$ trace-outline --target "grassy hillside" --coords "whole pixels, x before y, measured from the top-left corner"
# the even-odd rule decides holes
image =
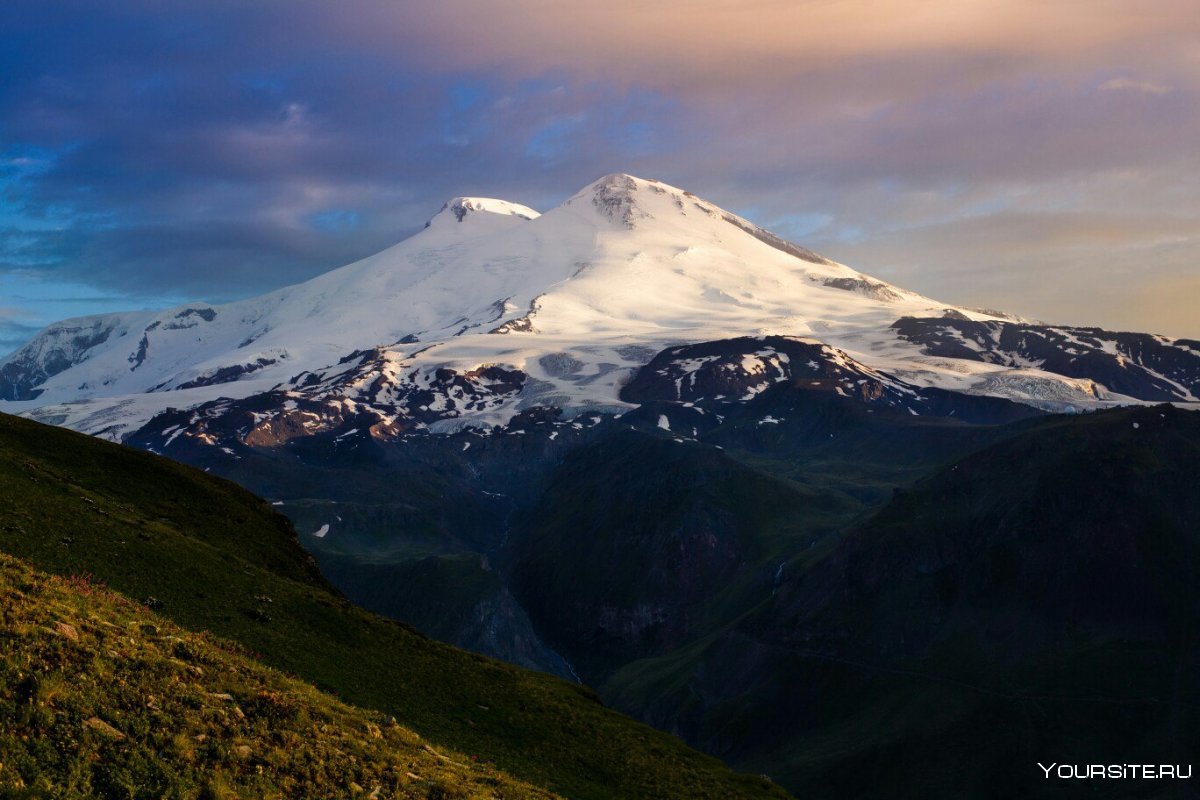
[[[166,460],[51,427],[0,415],[0,549],[60,576],[91,576],[189,629],[213,631],[261,655],[263,663],[287,671],[347,701],[392,715],[431,741],[489,761],[520,779],[578,798],[645,797],[728,798],[786,796],[765,779],[732,773],[717,760],[689,749],[678,740],[604,708],[587,688],[469,654],[427,639],[411,629],[354,608],[329,588],[298,544],[286,520],[257,498],[233,485]]]
[[[0,640],[0,796],[39,798],[260,798],[295,797],[432,798],[548,798],[553,796],[459,753],[438,751],[390,717],[350,706],[276,670],[264,667],[232,642],[184,630],[139,604],[92,581],[38,573],[14,558],[0,554]]]

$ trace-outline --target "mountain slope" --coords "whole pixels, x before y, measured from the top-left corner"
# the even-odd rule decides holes
[[[618,420],[597,425],[585,438],[545,465],[534,495],[519,502],[509,520],[502,570],[538,630],[589,684],[600,687],[621,665],[685,648],[736,621],[774,591],[784,571],[808,560],[860,516],[885,502],[894,487],[1013,432],[1002,424],[1038,417],[1036,410],[1004,400],[917,389],[879,374],[856,372],[852,363],[828,361],[820,346],[767,337],[678,347],[658,355],[626,386],[623,395],[642,404]],[[680,370],[701,362],[692,373]]]
[[[558,407],[568,414],[624,411],[619,388],[649,357],[673,345],[766,333],[814,339],[839,349],[856,361],[919,385],[1012,398],[1049,408],[1089,408],[1138,399],[1196,400],[1194,383],[1167,375],[1197,373],[1200,353],[1187,342],[1155,337],[1153,355],[1130,353],[1125,343],[1043,326],[1056,336],[1055,353],[1072,352],[1070,369],[1045,354],[979,359],[975,333],[952,327],[1025,324],[998,314],[954,307],[872,278],[786,241],[695,195],[665,184],[618,174],[604,177],[544,214],[505,201],[458,197],[433,218],[425,230],[377,255],[276,292],[226,305],[191,304],[171,310],[100,316],[58,323],[0,363],[0,400],[8,409],[111,438],[123,438],[169,408],[190,409],[225,397],[293,411],[290,436],[329,431],[328,406],[351,410],[379,437],[467,426],[488,429],[531,407]],[[953,353],[896,322],[902,319],[947,326],[941,335],[961,344]]]
[[[631,661],[672,651],[717,626],[747,602],[738,595],[754,596],[770,584],[770,562],[778,552],[820,536],[859,508],[847,498],[812,491],[749,468],[712,447],[677,442],[667,437],[618,431],[570,454],[552,475],[544,495],[515,518],[510,576],[514,593],[550,643],[569,660],[588,684],[600,686],[613,669]]]
[[[433,742],[488,759],[511,774],[574,797],[676,797],[783,796],[764,780],[732,774],[716,760],[689,750],[682,743],[602,707],[586,688],[453,649],[349,605],[321,580],[284,519],[244,490],[165,460],[70,432],[0,415],[0,550],[62,575],[89,574],[192,630],[209,630],[262,654],[264,663],[292,673],[355,704],[391,714]]]
[[[81,576],[62,578],[35,571],[0,553],[0,638],[0,792],[6,797],[163,797],[262,798],[283,796],[449,798],[482,797],[547,798],[553,795],[517,781],[464,754],[437,752],[415,734],[380,713],[355,708],[260,663],[234,643],[182,629],[137,603]]]
[[[602,693],[624,709],[640,708],[645,719],[687,730],[689,739],[749,770],[769,765],[778,779],[801,796],[873,797],[886,784],[891,797],[1058,797],[1070,782],[1046,781],[1035,763],[1193,763],[1200,738],[1200,641],[1193,619],[1200,606],[1200,488],[1200,418],[1164,406],[1033,421],[1002,440],[929,475],[822,550],[788,565],[761,605],[719,634],[660,658],[631,663],[611,678]],[[1189,796],[1187,787],[1149,781],[1100,781],[1088,786],[1093,795],[1111,797]]]
[[[933,301],[830,261],[673,186],[610,174],[544,214],[496,200],[458,198],[431,220],[427,229],[389,250],[301,285],[226,306],[202,306],[61,323],[0,364],[0,395],[3,408],[130,444],[223,475],[274,501],[301,530],[301,540],[349,597],[446,640],[564,676],[582,675],[607,699],[704,749],[804,788],[824,788],[809,725],[831,724],[827,746],[869,762],[891,709],[919,702],[838,672],[825,706],[793,678],[816,668],[785,632],[805,608],[784,602],[822,582],[861,524],[916,481],[1040,426],[1046,412],[1094,410],[1164,400],[1195,406],[1200,347],[1188,340],[1041,324]],[[418,731],[443,731],[455,744],[504,733],[496,714],[481,720],[468,701],[449,720],[410,687],[390,682],[388,658],[368,645],[390,627],[353,627],[305,594],[282,642],[260,618],[279,615],[234,581],[239,598],[223,610],[178,594],[168,599],[206,624],[266,643],[258,648],[303,665],[314,681],[348,680],[374,708],[407,703]],[[540,750],[568,759],[568,744],[532,734],[496,758],[522,777],[543,775],[521,754]],[[596,775],[622,782],[624,747],[615,739],[591,758],[581,794],[596,790]],[[877,700],[843,730],[834,724],[842,698]],[[912,749],[933,729],[897,726]],[[281,569],[311,571],[292,545]],[[124,577],[137,592],[152,593],[140,583],[145,561]],[[430,678],[456,703],[448,672]],[[109,542],[102,556],[119,572],[119,549]],[[329,645],[350,639],[353,665]],[[211,580],[229,566],[199,560]],[[566,684],[544,683],[567,698],[581,694]],[[432,655],[412,669],[438,672]],[[991,497],[986,486],[970,486],[971,497]],[[252,572],[255,581],[297,580]]]

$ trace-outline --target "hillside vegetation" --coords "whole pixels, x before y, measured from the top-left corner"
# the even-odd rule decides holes
[[[260,664],[235,643],[182,629],[142,606],[84,577],[62,578],[35,571],[15,559],[0,554],[0,640],[0,796],[75,798],[266,798],[270,797],[549,798],[553,795],[517,781],[463,754],[439,751],[390,717],[350,706],[294,678]]]
[[[689,749],[682,742],[605,708],[588,688],[454,649],[351,605],[322,580],[285,519],[264,502],[232,484],[166,460],[63,430],[0,414],[0,550],[61,576],[91,576],[186,628],[231,639],[260,656],[263,663],[288,672],[348,702],[388,714],[436,744],[480,758],[521,779],[576,798],[649,797],[781,797],[787,794],[763,778],[734,774],[718,760]]]

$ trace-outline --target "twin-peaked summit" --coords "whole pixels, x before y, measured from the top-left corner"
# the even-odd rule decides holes
[[[0,364],[0,398],[13,410],[121,438],[168,407],[189,408],[215,400],[336,385],[348,362],[359,366],[358,383],[423,386],[441,371],[479,375],[493,367],[524,378],[502,398],[472,409],[450,408],[456,424],[501,425],[521,410],[540,405],[575,413],[589,409],[621,411],[620,388],[644,362],[668,346],[745,336],[779,335],[820,340],[856,360],[918,384],[1060,403],[1088,404],[1108,395],[1089,373],[1043,372],[1038,358],[1001,349],[998,329],[1021,322],[948,305],[884,283],[797,246],[702,198],[661,182],[617,174],[603,177],[544,214],[514,202],[470,196],[452,199],[417,234],[371,257],[266,295],[223,305],[194,304],[158,312],[133,312],[74,319],[52,325]],[[919,335],[893,325],[902,318],[949,320],[987,330],[922,330]],[[931,347],[945,348],[947,337],[963,346],[951,357],[931,357]],[[1073,345],[1117,356],[1116,345],[1089,345],[1073,337]],[[370,366],[359,364],[365,351],[380,354]],[[1180,399],[1190,398],[1188,383],[1176,381]]]

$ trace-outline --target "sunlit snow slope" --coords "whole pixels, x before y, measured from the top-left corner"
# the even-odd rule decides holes
[[[620,411],[619,390],[637,368],[668,346],[745,336],[780,335],[819,340],[853,360],[913,384],[1004,396],[1050,408],[1079,408],[1151,397],[1119,392],[1099,379],[1104,370],[1072,367],[1071,351],[1145,373],[1161,383],[1167,400],[1196,400],[1200,344],[1146,336],[1156,354],[1124,352],[1121,336],[1087,329],[1054,328],[942,303],[882,282],[784,241],[701,198],[662,183],[619,174],[604,177],[545,214],[500,199],[458,198],[445,205],[423,231],[383,252],[294,286],[228,305],[193,304],[164,311],[104,315],[57,322],[0,364],[0,408],[119,439],[167,408],[182,409],[274,391],[286,402],[319,396],[346,409],[360,403],[422,411],[401,426],[381,412],[380,436],[422,428],[502,425],[520,410],[542,405],[561,408],[568,417],[586,410]],[[1069,366],[1048,371],[1037,344],[1048,330]]]

